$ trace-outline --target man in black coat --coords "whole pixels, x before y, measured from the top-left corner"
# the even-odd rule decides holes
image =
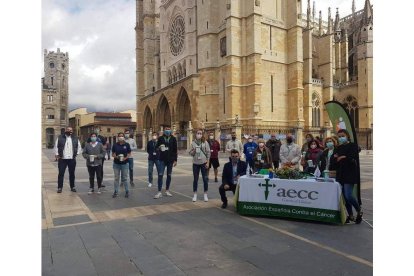
[[[169,190],[170,185],[171,181],[172,167],[175,167],[177,163],[177,142],[176,138],[172,134],[171,127],[165,127],[164,134],[158,138],[156,146],[156,150],[159,151],[159,160],[158,183],[158,193],[153,198],[157,199],[163,196],[161,192],[162,188],[163,178],[165,168],[167,168],[166,191],[166,196],[172,196]]]
[[[223,203],[221,207],[226,209],[228,202],[227,203],[226,191],[231,190],[234,195],[237,185],[239,177],[246,174],[247,166],[246,162],[240,160],[240,153],[234,148],[231,152],[230,162],[226,163],[223,168],[222,179],[222,184],[219,188],[219,192]]]

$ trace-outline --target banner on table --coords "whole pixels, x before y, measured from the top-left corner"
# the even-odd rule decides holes
[[[341,223],[341,210],[340,206],[341,198],[341,188],[338,182],[317,182],[314,180],[294,180],[272,179],[241,177],[239,184],[237,210],[240,214],[278,216],[321,221],[333,223]]]
[[[350,136],[350,141],[358,145],[357,137],[354,125],[351,119],[349,114],[346,110],[342,104],[336,101],[330,101],[325,103],[325,105],[328,115],[335,130],[338,131],[341,129],[347,130]],[[361,204],[360,187],[360,167],[359,156],[356,161],[357,161],[358,176],[358,180],[354,188],[354,192],[358,198],[359,204]]]

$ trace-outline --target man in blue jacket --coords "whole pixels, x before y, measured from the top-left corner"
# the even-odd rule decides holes
[[[226,191],[231,190],[234,195],[237,185],[239,177],[246,174],[247,167],[246,162],[240,160],[240,155],[237,150],[233,149],[231,152],[230,162],[226,163],[224,166],[222,176],[222,184],[219,188],[219,192],[223,203],[221,207],[226,209],[228,202],[227,203]]]
[[[246,161],[249,165],[249,166],[252,170],[254,166],[254,162],[253,157],[255,151],[258,146],[253,140],[253,137],[250,135],[248,138],[248,142],[244,144],[244,153],[246,157]]]

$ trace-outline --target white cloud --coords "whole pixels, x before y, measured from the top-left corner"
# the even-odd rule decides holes
[[[81,65],[80,72],[86,76],[92,79],[92,81],[98,82],[102,82],[103,81],[112,75],[116,69],[113,66],[109,65],[101,65],[94,68],[91,68],[85,65]]]

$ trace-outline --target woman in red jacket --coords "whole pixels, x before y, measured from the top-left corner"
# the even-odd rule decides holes
[[[210,153],[211,151],[209,166],[207,173],[208,179],[211,166],[214,168],[215,182],[218,182],[217,176],[218,174],[218,167],[220,166],[218,156],[218,154],[220,150],[220,144],[216,139],[215,141],[214,133],[212,132],[209,133],[208,141],[210,148]]]

